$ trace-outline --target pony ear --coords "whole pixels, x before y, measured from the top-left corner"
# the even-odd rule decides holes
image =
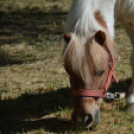
[[[65,33],[64,36],[63,36],[66,43],[69,43],[71,38],[71,34],[67,33]]]
[[[99,31],[95,33],[95,39],[101,46],[105,45],[106,41],[106,36],[105,32],[101,31]]]

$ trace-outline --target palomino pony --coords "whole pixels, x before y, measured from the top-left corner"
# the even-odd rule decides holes
[[[76,122],[82,122],[85,128],[89,128],[95,119],[97,124],[100,122],[100,107],[102,100],[108,96],[107,90],[110,85],[112,77],[118,82],[117,78],[114,75],[114,68],[115,70],[114,63],[115,54],[114,31],[114,24],[116,20],[121,22],[125,28],[132,42],[134,47],[134,0],[73,0],[67,20],[65,27],[65,32],[64,37],[65,43],[64,54],[63,59],[64,57],[64,66],[69,75],[70,79],[70,84],[73,90],[74,102],[74,110],[72,114],[72,119]],[[126,107],[128,112],[134,113],[134,49],[131,57],[132,75],[132,84],[129,89],[127,94],[126,103]]]

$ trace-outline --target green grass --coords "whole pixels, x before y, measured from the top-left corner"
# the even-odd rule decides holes
[[[71,114],[73,107],[73,101],[71,89],[69,87],[69,81],[68,76],[64,70],[62,58],[63,44],[63,29],[69,8],[70,1],[60,0],[27,0],[27,2],[23,0],[5,0],[0,2],[1,9],[0,10],[1,19],[0,23],[1,27],[0,32],[0,129],[3,134],[21,134],[25,133],[30,134],[78,134],[89,134],[87,133],[96,134],[134,134],[134,116],[131,114],[124,113],[125,100],[124,99],[118,102],[110,101],[111,102],[104,101],[101,107],[101,114],[102,116],[100,125],[96,127],[93,127],[89,130],[84,129],[71,121]],[[117,50],[116,73],[120,81],[117,85],[114,81],[110,90],[115,91],[127,91],[131,83],[131,69],[129,65],[129,60],[132,49],[131,43],[127,36],[125,31],[120,24],[116,24],[116,34]]]

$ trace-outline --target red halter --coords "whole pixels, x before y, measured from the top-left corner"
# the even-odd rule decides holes
[[[108,52],[110,56],[110,59],[111,63],[109,72],[107,80],[102,90],[91,90],[83,89],[73,90],[73,96],[78,96],[93,97],[98,97],[107,98],[108,94],[107,91],[108,93],[108,88],[112,79],[113,78],[117,84],[119,82],[118,78],[115,76],[114,71],[115,69],[114,60],[112,55],[106,46],[106,49]]]

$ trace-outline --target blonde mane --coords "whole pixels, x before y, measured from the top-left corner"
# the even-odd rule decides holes
[[[81,76],[84,82],[87,83],[92,80],[93,72],[93,70],[100,70],[104,67],[102,66],[109,63],[109,57],[107,51],[105,50],[95,41],[94,36],[95,32],[99,31],[100,30],[105,32],[106,34],[107,39],[106,40],[106,44],[111,53],[114,53],[114,46],[113,39],[114,35],[113,34],[114,30],[113,29],[109,29],[109,25],[107,21],[104,20],[107,25],[107,28],[100,24],[98,20],[96,19],[95,15],[95,11],[97,11],[97,6],[94,0],[74,0],[70,9],[70,10],[65,28],[65,33],[70,33],[71,35],[71,39],[68,45],[66,42],[65,46],[63,59],[64,57],[64,62],[66,62],[66,58],[68,59],[68,63],[77,74]],[[112,9],[113,7],[106,2],[107,6]],[[96,1],[99,2],[100,0]],[[100,15],[104,16],[103,14]]]

